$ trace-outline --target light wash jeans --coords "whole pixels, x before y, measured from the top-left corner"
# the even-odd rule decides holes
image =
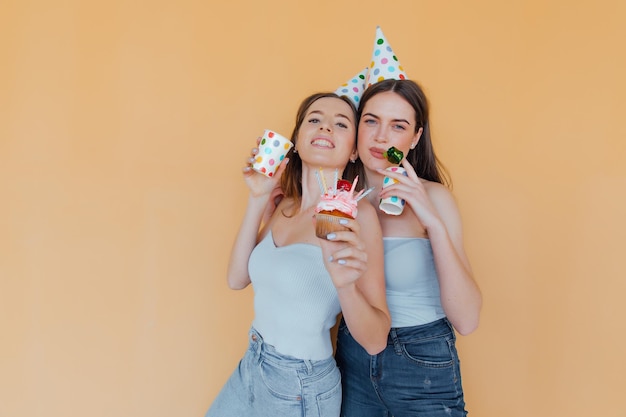
[[[260,334],[253,327],[249,334],[249,347],[237,368],[230,377],[207,412],[204,417],[338,417],[340,413],[342,392],[341,387],[340,373],[333,357],[318,361],[303,360],[279,354],[271,345],[264,343]]]
[[[336,358],[342,374],[343,394],[342,417],[405,417],[409,416],[432,417],[463,417],[467,415],[461,382],[460,365],[455,345],[456,335],[448,319],[444,318],[431,323],[414,327],[392,328],[388,337],[388,345],[380,354],[371,356],[354,340],[344,322],[341,323],[338,334]]]

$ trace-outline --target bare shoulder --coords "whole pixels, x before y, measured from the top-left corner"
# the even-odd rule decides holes
[[[377,209],[369,202],[367,198],[364,198],[358,202],[358,211],[357,220],[363,230],[364,226],[367,225],[365,229],[367,233],[371,233],[373,237],[378,238],[382,238],[382,232],[380,228],[380,223],[378,218]]]
[[[364,199],[359,200],[358,205],[359,216],[363,215],[364,214],[367,216],[377,216],[376,209],[367,198],[362,198]]]
[[[439,183],[428,181],[423,181],[424,186],[431,202],[444,224],[449,233],[455,236],[460,236],[462,227],[460,214],[455,197],[449,188]]]
[[[420,179],[429,197],[433,203],[438,206],[442,205],[446,206],[449,205],[456,206],[456,201],[454,196],[450,189],[440,183],[426,180]]]

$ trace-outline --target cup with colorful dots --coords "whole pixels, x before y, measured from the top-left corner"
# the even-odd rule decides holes
[[[390,196],[380,200],[379,209],[385,213],[391,215],[400,215],[404,208],[405,204],[405,200],[395,196]],[[386,169],[386,170],[408,176],[407,172],[404,168],[397,166],[393,166]],[[400,182],[390,177],[385,176],[383,182],[383,189],[387,187]]]
[[[266,129],[258,146],[258,152],[252,165],[252,168],[256,171],[268,177],[273,177],[280,164],[285,157],[289,150],[293,147],[293,143],[288,139],[272,130]]]

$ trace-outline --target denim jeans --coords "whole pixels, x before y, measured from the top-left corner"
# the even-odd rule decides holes
[[[249,347],[239,364],[207,412],[205,417],[242,417],[246,416],[265,417],[336,417],[340,416],[341,398],[341,388],[340,373],[333,357],[320,361],[303,360],[279,354],[271,345],[264,343],[260,334],[253,327],[249,334]]]
[[[342,375],[343,394],[342,417],[406,417],[410,416],[429,417],[447,417],[466,416],[460,373],[460,365],[455,345],[455,333],[449,321],[444,318],[428,324],[412,327],[392,328],[388,337],[388,346],[380,353],[371,357],[352,337],[343,321],[339,327],[336,358]]]

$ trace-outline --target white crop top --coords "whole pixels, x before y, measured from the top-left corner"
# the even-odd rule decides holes
[[[280,247],[276,247],[270,230],[266,236],[254,249],[249,259],[248,270],[254,290],[254,305],[255,317],[252,325],[261,335],[266,343],[274,346],[279,353],[301,359],[318,360],[329,358],[333,353],[330,335],[330,330],[334,325],[341,308],[336,290],[323,262],[321,248],[310,244],[298,243]]]

